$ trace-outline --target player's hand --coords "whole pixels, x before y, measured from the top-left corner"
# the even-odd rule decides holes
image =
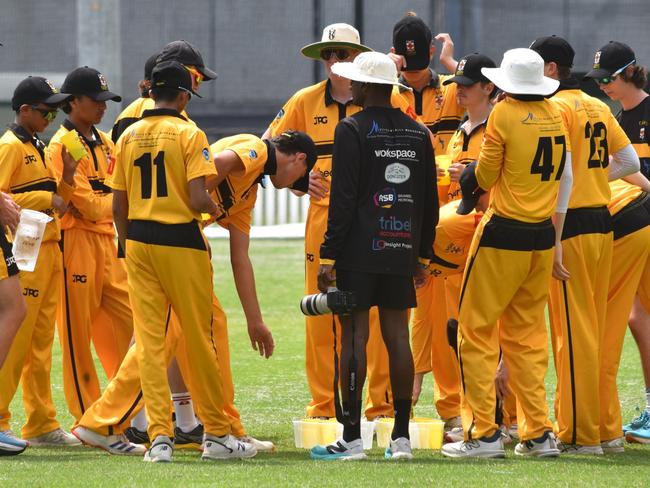
[[[20,220],[20,206],[15,203],[11,197],[4,193],[0,193],[0,225],[4,225],[8,226],[11,232],[15,232],[17,226]]]
[[[496,394],[498,399],[503,400],[512,393],[508,385],[509,374],[508,369],[503,359],[499,363],[496,374],[495,379]]]
[[[326,177],[321,174],[320,171],[316,170],[311,172],[309,178],[309,186],[308,195],[316,201],[320,200],[326,197],[329,191],[329,183]]]
[[[320,265],[317,278],[318,286],[319,290],[324,293],[328,290],[327,289],[335,283],[335,276],[333,268],[333,265]]]
[[[415,373],[414,377],[412,397],[412,405],[415,406],[419,399],[421,393],[424,374],[422,373]]]
[[[563,251],[561,242],[557,242],[555,246],[554,251],[554,258],[552,275],[556,280],[566,281],[570,279],[570,274],[568,270],[564,267],[563,262]]]
[[[74,178],[79,162],[74,160],[65,147],[62,144],[61,149],[61,155],[63,163],[63,167],[62,178],[68,185],[72,185]]]
[[[464,171],[465,167],[466,166],[461,163],[453,163],[449,166],[448,170],[450,178],[450,181],[454,182],[458,182],[463,171]]]
[[[445,170],[437,165],[436,166],[436,171],[437,181],[439,182],[441,178],[443,178],[445,175]]]
[[[72,202],[70,202],[67,208],[67,212],[71,214],[74,218],[80,219],[84,218],[83,217],[80,211],[76,208]]]
[[[423,267],[418,264],[414,278],[414,285],[416,289],[421,288],[426,285],[429,278],[430,280],[430,275],[428,267]]]
[[[398,72],[405,70],[407,67],[407,63],[406,58],[402,55],[397,54],[393,52],[389,52],[388,55],[389,57],[395,64]]]
[[[61,197],[57,194],[53,194],[52,197],[51,206],[58,212],[59,216],[63,216],[67,210],[68,206],[65,202],[62,197]]]
[[[271,331],[269,329],[263,322],[253,323],[248,325],[248,332],[252,348],[260,353],[259,354],[267,359],[272,356],[275,346]]]

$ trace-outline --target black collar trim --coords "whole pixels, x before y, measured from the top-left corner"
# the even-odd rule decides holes
[[[265,175],[275,175],[277,171],[277,164],[276,151],[275,147],[271,141],[267,140],[263,140],[267,148],[267,160],[264,166],[263,173]]]
[[[69,119],[66,118],[63,123],[63,127],[70,131],[75,130],[81,137],[86,144],[91,148],[98,146],[103,145],[103,142],[99,133],[95,126],[91,126],[91,130],[96,140],[90,140],[85,137],[85,135],[80,132]]]
[[[508,96],[512,97],[514,99],[522,101],[540,101],[545,99],[547,97],[540,95],[533,95],[525,94],[527,95],[515,94],[509,94]]]
[[[430,69],[429,70],[431,73],[431,78],[429,82],[424,88],[438,88],[440,85],[440,77],[434,70]],[[407,87],[411,87],[402,75],[399,79],[399,82],[403,85],[405,85],[405,87],[400,86],[399,89],[400,93],[403,93],[405,91],[409,91]]]
[[[331,80],[327,79],[324,96],[325,106],[329,106],[336,103],[337,104],[345,107],[351,104],[352,104],[352,100],[347,101],[349,102],[343,103],[339,102],[334,99],[331,94]]]
[[[571,77],[561,80],[560,79],[560,84],[558,89],[556,93],[563,90],[567,90],[580,89],[580,84],[578,80],[574,77],[572,75]]]
[[[183,120],[188,121],[185,117],[177,111],[173,109],[163,108],[156,108],[154,109],[145,110],[142,115],[142,118],[154,116],[171,116],[180,118]]]
[[[27,143],[32,141],[32,137],[25,128],[15,123],[9,124],[9,130],[11,130],[18,139],[23,143]]]

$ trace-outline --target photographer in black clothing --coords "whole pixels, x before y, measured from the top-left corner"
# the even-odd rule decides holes
[[[434,154],[427,129],[390,105],[392,85],[398,85],[396,68],[388,56],[374,52],[360,54],[353,63],[336,63],[331,70],[338,75],[352,79],[353,102],[364,107],[362,111],[341,121],[336,127],[333,154],[333,172],[327,232],[322,247],[318,281],[321,292],[336,284],[342,291],[354,292],[357,308],[349,315],[342,315],[341,366],[343,439],[329,446],[317,446],[312,451],[312,457],[318,459],[361,459],[365,457],[360,436],[360,414],[361,398],[366,372],[365,346],[368,338],[368,308],[378,305],[383,338],[388,350],[391,382],[395,409],[395,424],[386,458],[412,458],[408,431],[413,377],[413,363],[408,334],[408,309],[416,305],[414,282],[424,282],[438,219],[438,205]],[[351,390],[357,396],[350,398]]]

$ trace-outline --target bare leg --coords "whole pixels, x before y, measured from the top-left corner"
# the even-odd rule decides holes
[[[647,394],[650,387],[650,314],[643,306],[637,294],[635,298],[629,318],[629,326],[639,349],[644,377],[645,385]],[[650,405],[646,405],[646,408],[650,409]]]
[[[26,305],[23,297],[19,279],[17,275],[1,280],[0,281],[0,368],[1,368],[11,347],[14,338],[27,313]]]

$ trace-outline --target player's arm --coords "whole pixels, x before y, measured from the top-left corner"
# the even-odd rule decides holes
[[[608,119],[607,141],[612,154],[609,159],[608,174],[609,182],[619,178],[623,178],[629,182],[626,178],[631,175],[640,171],[640,160],[628,137],[614,116],[608,109],[606,112]]]
[[[554,252],[553,277],[559,280],[565,281],[570,278],[570,274],[563,264],[563,258],[562,237],[566,214],[571,194],[573,179],[572,170],[571,153],[567,152],[563,173],[561,177],[553,224],[555,228],[555,245]]]
[[[215,217],[218,210],[218,208],[216,204],[209,195],[206,187],[205,176],[201,176],[193,179],[188,182],[190,198],[190,204],[195,211],[203,213],[208,213]]]
[[[249,235],[238,229],[233,225],[229,225],[228,229],[230,236],[230,257],[236,289],[246,317],[248,332],[252,347],[262,356],[268,358],[273,354],[274,344],[271,332],[264,322],[257,297],[253,267],[248,254],[250,239]]]
[[[446,68],[448,72],[453,73],[455,72],[458,62],[454,57],[454,44],[450,34],[446,33],[439,33],[434,39],[442,43],[442,45],[439,58],[442,65]]]
[[[246,170],[245,165],[235,151],[227,149],[214,155],[214,162],[217,172],[217,176],[215,182],[214,181],[215,186],[220,184],[228,175],[238,176],[242,176]]]
[[[634,173],[623,178],[623,180],[629,183],[637,186],[641,188],[644,192],[650,193],[650,180],[643,175],[639,170],[638,172]]]
[[[0,191],[0,226],[8,226],[12,233],[15,231],[20,219],[20,208],[13,200],[10,196]]]
[[[128,197],[126,191],[113,189],[112,192],[113,197],[112,200],[112,210],[114,223],[117,231],[119,243],[122,249],[126,249],[125,243],[128,225],[128,216],[129,208]]]
[[[323,243],[320,249],[320,265],[318,283],[320,291],[325,291],[333,280],[332,273],[333,266],[342,248],[353,221],[356,207],[359,177],[361,162],[361,149],[359,145],[358,135],[349,122],[341,122],[336,126],[332,162],[332,174],[331,197],[328,216],[328,224]]]

